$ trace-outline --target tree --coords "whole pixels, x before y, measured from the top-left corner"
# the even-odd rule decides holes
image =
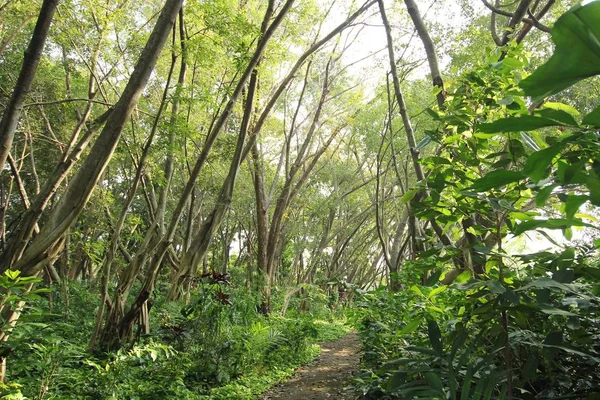
[[[63,196],[52,211],[47,222],[29,246],[25,248],[32,235],[36,218],[35,214],[28,227],[22,223],[20,233],[13,237],[12,241],[2,255],[3,266],[2,272],[11,269],[20,270],[23,276],[35,276],[45,263],[57,256],[60,248],[64,243],[61,239],[64,233],[74,222],[82,211],[105,168],[119,140],[123,127],[130,115],[152,71],[183,0],[168,0],[142,53],[122,96],[107,119],[106,124],[77,173],[70,182]],[[14,325],[18,319],[19,309],[2,309],[4,319]],[[0,337],[3,342],[7,340],[11,331],[4,331]],[[34,204],[43,203],[45,199],[39,197]],[[4,367],[0,378],[4,379]]]

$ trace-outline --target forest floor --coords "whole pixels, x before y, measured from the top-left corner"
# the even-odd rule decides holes
[[[262,395],[262,400],[273,400],[277,399],[296,400],[342,399],[347,400],[356,398],[353,390],[349,386],[349,382],[353,375],[359,369],[360,351],[360,343],[356,333],[351,333],[335,341],[321,343],[322,354],[309,364],[298,369],[295,377],[283,383],[277,385]]]

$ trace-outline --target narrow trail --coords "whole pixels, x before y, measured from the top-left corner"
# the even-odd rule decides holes
[[[268,400],[283,399],[290,400],[304,400],[341,399],[348,400],[356,398],[352,390],[348,389],[348,385],[353,373],[358,370],[360,357],[359,353],[360,343],[356,334],[352,333],[332,342],[321,343],[322,351],[320,356],[311,363],[298,369],[297,376],[274,387],[262,395],[261,400]]]

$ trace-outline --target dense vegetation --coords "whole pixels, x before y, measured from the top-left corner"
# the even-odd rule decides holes
[[[6,0],[0,4],[0,162],[5,166],[0,176],[0,399],[252,399],[320,352],[316,342],[341,337],[353,324],[363,341],[363,367],[354,383],[367,399],[594,399],[600,397],[600,313],[598,209],[600,205],[600,1],[576,3],[537,0],[462,2],[369,1],[365,3],[326,1],[152,1]]]

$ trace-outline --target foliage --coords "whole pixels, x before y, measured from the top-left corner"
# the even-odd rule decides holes
[[[491,62],[463,75],[449,91],[445,109],[429,111],[441,126],[428,135],[441,146],[435,156],[422,159],[431,172],[426,182],[430,197],[415,206],[419,218],[437,221],[450,236],[467,238],[463,250],[432,243],[414,263],[403,266],[422,277],[400,293],[372,292],[361,296],[362,307],[354,318],[365,344],[365,367],[357,383],[369,398],[475,399],[510,398],[535,399],[558,398],[593,398],[598,395],[600,354],[596,341],[600,334],[597,323],[600,313],[598,255],[594,245],[562,246],[546,232],[559,229],[569,241],[577,227],[595,227],[598,197],[598,126],[594,111],[579,121],[579,113],[567,104],[548,102],[539,109],[530,108],[520,89],[539,99],[597,73],[597,14],[600,3],[594,2],[586,6],[576,6],[558,20],[552,32],[557,49],[549,61],[521,82],[526,59],[518,47],[510,49],[498,62]],[[508,254],[504,248],[509,234],[518,236],[535,229],[554,243],[554,250],[515,255]],[[457,260],[462,260],[462,271],[449,287],[435,282],[450,268],[456,268]]]
[[[242,289],[205,280],[191,296],[189,305],[178,303],[165,303],[160,299],[156,299],[154,323],[161,328],[142,338],[139,344],[108,354],[90,354],[86,348],[90,330],[94,328],[85,317],[94,314],[89,305],[96,305],[95,299],[90,301],[88,288],[72,284],[68,305],[63,303],[63,297],[56,296],[50,310],[46,299],[38,298],[32,305],[38,312],[21,324],[9,343],[14,352],[10,372],[11,384],[0,389],[0,393],[8,399],[18,399],[21,392],[29,399],[43,393],[44,398],[163,399],[187,398],[192,399],[251,399],[272,385],[289,377],[298,366],[312,360],[320,351],[315,341],[333,340],[347,333],[348,328],[338,321],[328,322],[315,320],[312,314],[291,309],[289,318],[272,317],[267,319],[257,312],[258,298]],[[30,329],[45,333],[31,341]],[[10,283],[14,293],[15,279],[5,281]],[[29,293],[30,300],[38,294]],[[51,290],[39,289],[45,293]]]
[[[53,21],[35,80],[27,94],[10,149],[11,162],[0,169],[0,358],[8,360],[6,383],[0,384],[0,398],[79,399],[250,399],[318,354],[317,341],[334,340],[347,333],[346,314],[360,332],[364,347],[364,368],[356,383],[368,398],[431,399],[585,398],[599,394],[600,328],[598,207],[600,203],[599,1],[579,3],[566,13],[567,2],[535,1],[516,27],[510,14],[528,1],[498,2],[501,14],[480,13],[471,1],[432,1],[421,12],[426,28],[412,29],[411,2],[388,2],[398,59],[386,64],[398,69],[407,112],[399,118],[390,80],[386,86],[373,29],[380,29],[374,1],[340,33],[321,40],[362,2],[225,0],[185,2],[164,48],[148,81],[136,86],[128,78],[165,2],[160,0],[114,2],[63,0]],[[17,77],[41,1],[6,1],[0,5],[0,109],[19,86]],[[440,61],[453,58],[432,91],[430,77],[423,74],[419,39],[427,29]],[[130,82],[140,96],[126,121],[106,123]],[[504,39],[517,38],[495,50],[488,49],[490,23]],[[113,129],[110,146],[94,146],[100,129]],[[563,13],[552,29],[553,55],[547,34],[536,28]],[[276,30],[267,27],[289,3],[291,7]],[[456,3],[468,16],[463,22],[449,16]],[[248,123],[242,159],[233,158]],[[414,140],[401,135],[411,119]],[[81,166],[97,165],[88,181]],[[261,55],[254,50],[268,40]]]

